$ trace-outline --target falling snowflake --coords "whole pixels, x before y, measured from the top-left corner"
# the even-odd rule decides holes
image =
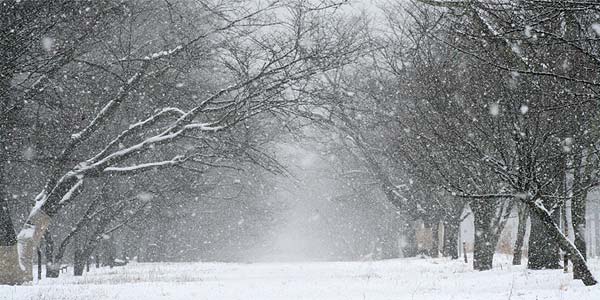
[[[529,109],[527,105],[523,104],[522,104],[520,108],[520,110],[521,114],[525,115],[528,111]]]
[[[567,153],[571,152],[573,143],[573,139],[570,137],[566,138],[565,138],[562,144],[563,144],[562,146],[563,152]]]
[[[137,195],[137,197],[139,200],[147,202],[152,200],[154,197],[155,196],[151,193],[147,192],[142,192]]]
[[[28,161],[33,159],[35,155],[35,153],[34,149],[30,146],[23,151],[23,156],[25,160],[29,160]]]
[[[499,104],[497,103],[493,103],[489,105],[489,113],[493,116],[497,116],[499,114],[500,110]]]
[[[532,27],[530,26],[525,26],[524,32],[525,36],[530,38],[531,36],[532,38],[531,30],[532,32]]]
[[[54,45],[54,39],[49,37],[43,37],[41,41],[42,47],[44,50],[48,52],[52,52]]]
[[[600,24],[596,23],[594,24],[592,24],[591,27],[595,32],[596,34],[600,36]]]

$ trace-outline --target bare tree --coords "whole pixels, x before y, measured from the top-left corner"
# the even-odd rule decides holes
[[[573,28],[559,29],[562,18],[573,17],[574,12],[566,6],[529,2],[509,3],[420,1],[449,13],[449,17],[437,23],[444,23],[444,28],[452,28],[452,32],[440,29],[453,39],[423,31],[432,39],[459,52],[463,58],[475,65],[488,67],[498,76],[496,82],[507,82],[505,87],[486,82],[494,76],[479,76],[472,78],[484,83],[486,91],[482,93],[471,87],[471,92],[494,99],[485,104],[499,122],[495,126],[506,126],[506,132],[513,132],[512,136],[507,136],[504,144],[498,144],[493,152],[474,143],[480,156],[504,184],[525,202],[532,213],[532,238],[529,245],[542,244],[546,247],[530,247],[529,268],[558,268],[558,245],[573,255],[577,278],[582,278],[587,285],[596,283],[585,266],[583,254],[572,246],[564,236],[555,230],[558,218],[557,208],[564,202],[558,195],[562,164],[573,153],[572,142],[576,132],[587,132],[582,127],[574,128],[573,124],[591,129],[591,118],[585,116],[593,104],[586,95],[594,84],[595,76],[581,69],[571,73],[569,63],[556,65],[557,58],[565,48],[578,54],[589,63],[594,63],[594,48],[587,45],[586,39],[574,33]],[[585,7],[577,17],[584,24],[591,7]],[[577,196],[586,190],[580,186],[570,191]],[[486,129],[487,134],[498,140],[499,136]],[[553,14],[561,17],[553,18],[541,17]],[[515,154],[517,159],[512,161],[509,157]],[[549,41],[555,42],[552,47],[547,46]],[[415,18],[420,27],[425,25]],[[568,106],[571,110],[559,110]],[[478,195],[488,199],[490,195]],[[495,193],[499,198],[504,193]],[[556,245],[547,248],[548,243]],[[495,140],[488,143],[494,146]],[[579,44],[575,40],[584,42]]]
[[[206,11],[216,19],[210,26],[191,37],[184,37],[179,41],[154,50],[141,46],[127,56],[100,62],[87,63],[95,68],[123,70],[122,65],[128,65],[123,74],[116,75],[119,85],[109,98],[103,99],[104,105],[93,115],[82,129],[70,135],[62,151],[51,168],[45,187],[36,198],[36,203],[19,234],[17,244],[3,248],[7,258],[2,272],[6,283],[20,283],[31,279],[31,262],[33,250],[38,244],[50,221],[57,213],[75,201],[86,180],[111,175],[127,175],[185,164],[195,156],[185,151],[171,157],[144,161],[148,154],[155,153],[161,147],[167,147],[191,135],[200,140],[209,140],[216,133],[229,130],[242,121],[261,113],[285,108],[297,104],[297,98],[284,93],[293,86],[305,84],[315,75],[342,64],[356,49],[355,41],[346,39],[314,40],[316,32],[322,32],[335,24],[319,23],[322,18],[330,13],[327,9],[316,9],[312,6],[298,6],[293,9],[297,13],[291,21],[281,20],[282,24],[269,25],[260,18],[276,9],[286,8],[275,2],[259,8],[250,8],[234,4],[230,8],[214,7],[207,3],[201,3]],[[215,54],[222,69],[222,82],[221,87],[193,100],[187,108],[163,107],[140,121],[129,123],[116,135],[103,144],[84,144],[113,121],[121,106],[129,102],[142,86],[173,69],[173,63],[182,58],[190,59],[197,45],[212,38],[226,41]],[[74,163],[70,162],[83,146],[90,147],[90,155]],[[303,27],[309,19],[324,26],[312,27]],[[271,38],[266,38],[263,34],[268,30]]]

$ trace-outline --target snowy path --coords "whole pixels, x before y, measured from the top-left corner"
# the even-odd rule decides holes
[[[557,299],[600,300],[600,287],[586,287],[578,281],[572,281],[569,274],[564,274],[559,270],[530,272],[521,267],[510,266],[507,259],[501,259],[494,271],[480,272],[472,271],[471,266],[456,261],[450,262],[443,259],[399,259],[395,260],[372,262],[335,262],[235,264],[215,263],[193,263],[131,264],[122,268],[94,270],[79,279],[68,275],[56,280],[46,279],[33,286],[12,287],[0,286],[0,299],[83,299],[90,300],[111,299],[142,300],[163,299],[255,299],[259,300],[284,299],[336,300],[365,299],[455,299],[459,300],[476,299],[492,300],[499,299]],[[592,261],[594,273],[600,278],[600,261]]]

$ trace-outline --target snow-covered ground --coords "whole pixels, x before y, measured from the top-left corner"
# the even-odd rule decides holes
[[[252,299],[260,300],[283,299],[337,300],[364,299],[455,299],[460,300],[533,299],[600,300],[600,287],[586,287],[579,281],[573,281],[570,274],[564,274],[561,270],[541,271],[528,271],[523,266],[515,267],[510,265],[507,257],[498,257],[494,271],[474,272],[469,264],[443,259],[402,259],[381,261],[347,262],[254,263],[250,264],[215,263],[133,263],[123,267],[111,269],[107,268],[94,269],[79,279],[67,274],[58,279],[45,279],[33,285],[16,287],[0,286],[0,299],[84,299],[88,300],[121,299],[131,300],[138,299],[148,300],[157,299]],[[600,261],[592,259],[591,264],[595,275],[600,278]]]

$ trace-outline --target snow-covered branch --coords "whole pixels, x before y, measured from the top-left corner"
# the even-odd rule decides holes
[[[520,196],[517,194],[502,194],[504,193],[496,194],[466,194],[452,193],[453,196],[461,198],[476,199],[489,199],[510,198],[514,198]]]
[[[86,139],[99,127],[112,116],[123,101],[128,95],[132,88],[143,78],[143,74],[150,64],[144,64],[139,72],[137,72],[128,79],[124,85],[119,88],[117,95],[106,104],[87,126],[80,131],[71,135],[72,144],[75,144]]]
[[[61,200],[59,202],[60,205],[62,205],[70,201],[76,194],[80,192],[80,188],[82,187],[83,183],[83,178],[79,178],[75,184],[69,189],[67,193],[65,193]]]
[[[97,154],[86,162],[88,164],[92,163],[96,161],[106,155],[110,150],[119,145],[125,138],[136,134],[152,126],[162,119],[167,117],[171,115],[181,116],[185,114],[182,110],[172,107],[168,107],[162,109],[150,117],[146,119],[131,125],[114,139],[102,150]]]
[[[109,173],[114,174],[125,173],[130,174],[139,172],[143,172],[151,169],[155,169],[169,167],[177,165],[182,163],[187,159],[183,156],[179,155],[170,160],[155,162],[139,164],[130,166],[120,167],[108,167],[103,170],[104,173]]]

